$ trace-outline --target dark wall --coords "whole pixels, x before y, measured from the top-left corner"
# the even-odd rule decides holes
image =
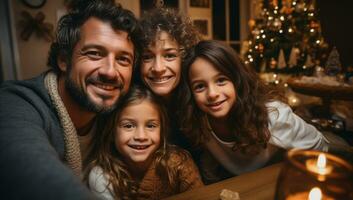
[[[353,4],[353,0],[340,0],[336,1],[328,0],[317,0],[317,6],[319,10],[319,19],[321,20],[322,32],[324,37],[331,47],[336,46],[340,55],[340,59],[343,67],[353,66],[353,10],[352,12]]]

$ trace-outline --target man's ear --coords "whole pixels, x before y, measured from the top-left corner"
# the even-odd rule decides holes
[[[58,66],[62,72],[67,72],[68,65],[67,62],[66,58],[62,55],[59,55],[57,59]]]

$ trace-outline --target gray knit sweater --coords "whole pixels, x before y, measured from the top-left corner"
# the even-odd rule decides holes
[[[93,198],[87,188],[67,165],[65,159],[65,144],[62,129],[59,118],[46,89],[44,83],[44,74],[33,79],[24,81],[9,81],[2,84],[0,88],[0,189],[1,199],[91,199]]]

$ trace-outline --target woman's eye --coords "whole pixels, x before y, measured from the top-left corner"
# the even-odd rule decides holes
[[[142,55],[142,61],[144,62],[148,62],[152,61],[153,56],[150,54],[146,54]]]
[[[175,53],[167,53],[169,54],[165,54],[165,56],[163,57],[165,57],[167,61],[171,61],[177,58],[179,56]]]

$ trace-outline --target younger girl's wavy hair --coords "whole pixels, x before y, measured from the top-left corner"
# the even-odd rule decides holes
[[[235,135],[237,148],[242,148],[251,145],[261,145],[266,146],[270,136],[268,128],[268,111],[265,104],[280,97],[276,91],[271,89],[260,80],[255,71],[245,65],[235,51],[229,46],[217,41],[207,40],[209,41],[202,41],[189,51],[188,55],[186,56],[182,73],[182,84],[186,86],[184,91],[180,92],[183,97],[180,106],[181,110],[180,115],[181,121],[180,121],[183,131],[190,140],[196,145],[202,144],[207,138],[210,131],[206,113],[200,110],[193,98],[192,91],[189,85],[189,73],[191,66],[197,58],[205,59],[231,80],[236,90],[236,101],[232,108],[228,122],[232,127],[232,131]]]
[[[107,177],[110,185],[111,194],[115,195],[116,198],[127,199],[133,199],[137,191],[137,187],[133,180],[125,163],[123,162],[122,157],[115,147],[114,140],[116,129],[121,112],[128,106],[141,103],[143,101],[148,101],[155,105],[158,110],[161,122],[160,136],[161,140],[160,146],[154,154],[154,160],[156,167],[156,172],[165,184],[166,187],[177,188],[176,183],[177,183],[176,178],[177,178],[176,169],[172,169],[166,164],[169,158],[174,149],[174,147],[167,145],[167,139],[169,131],[169,122],[167,113],[160,99],[143,86],[135,85],[129,91],[120,102],[116,111],[108,115],[98,118],[97,132],[93,139],[93,147],[86,162],[87,166],[84,178],[87,181],[89,173],[94,166],[100,166]]]

